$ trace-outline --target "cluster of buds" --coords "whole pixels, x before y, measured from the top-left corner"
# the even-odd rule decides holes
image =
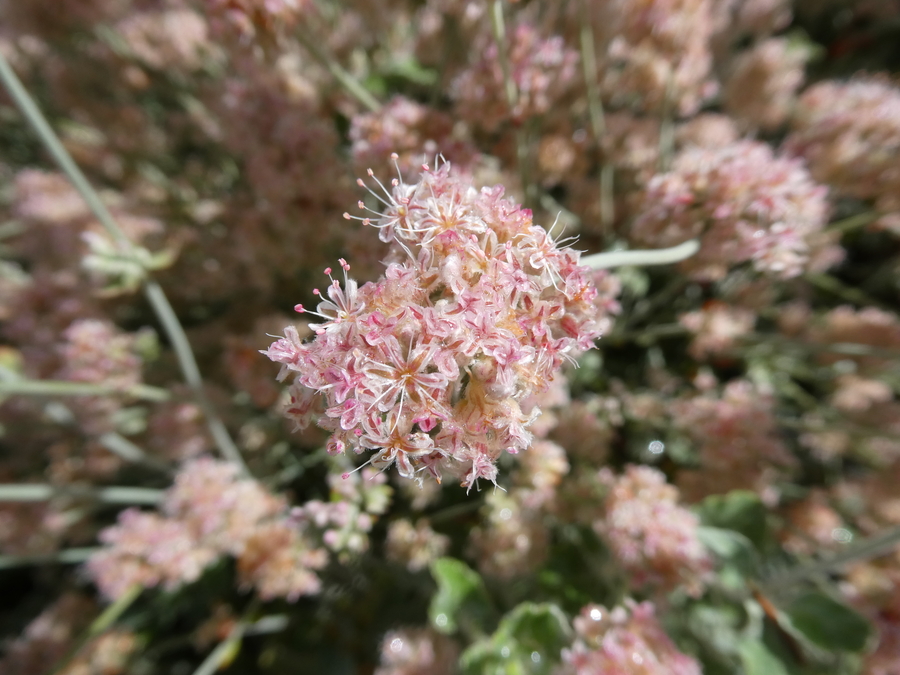
[[[309,326],[317,333],[312,342],[303,343],[292,325],[264,354],[282,365],[281,378],[295,372],[287,414],[302,427],[312,420],[333,433],[327,445],[329,453],[376,451],[371,460],[376,467],[397,466],[402,477],[420,480],[427,473],[440,481],[443,468],[460,467],[465,473],[461,485],[471,487],[479,477],[496,483],[496,461],[504,451],[514,454],[529,447],[533,437],[528,428],[540,411],[523,412],[520,403],[531,394],[546,388],[563,363],[591,347],[606,326],[603,315],[616,305],[597,291],[592,270],[579,264],[579,253],[560,244],[551,233],[532,223],[531,212],[503,198],[503,187],[478,190],[447,164],[425,172],[415,185],[394,179],[391,189],[375,195],[385,207],[362,223],[378,228],[381,240],[392,244],[384,277],[360,287],[346,274],[351,268],[343,259],[344,285],[333,278],[315,313],[322,321]],[[320,398],[325,401],[324,415],[315,411]]]

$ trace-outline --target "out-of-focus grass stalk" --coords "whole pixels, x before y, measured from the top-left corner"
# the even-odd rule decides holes
[[[67,549],[49,554],[23,555],[0,555],[0,570],[13,568],[52,563],[65,564],[78,564],[86,561],[95,553],[102,549],[93,547]]]
[[[492,26],[498,53],[498,58],[503,76],[505,96],[512,112],[518,98],[518,93],[516,85],[511,73],[511,67],[507,51],[505,20],[503,10],[503,0],[494,0],[491,11]]]
[[[659,158],[658,169],[661,174],[670,170],[674,153],[675,135],[675,128],[673,116],[674,102],[674,74],[670,68],[667,79],[661,115],[661,119],[659,143]]]
[[[0,52],[0,78],[13,99],[46,148],[109,234],[125,253],[134,255],[135,249],[61,142],[32,98],[14,72],[4,56]],[[143,280],[144,293],[162,325],[174,349],[184,376],[204,413],[212,436],[223,456],[238,465],[245,473],[249,473],[241,455],[205,392],[202,377],[185,332],[172,307],[158,283],[145,276]],[[135,255],[134,260],[140,262]]]
[[[581,258],[581,263],[593,269],[605,269],[624,266],[642,266],[670,264],[684,260],[695,254],[700,248],[699,243],[695,238],[674,247],[664,249],[650,250],[613,251],[588,255]]]
[[[114,432],[109,432],[99,436],[98,441],[102,446],[126,461],[141,464],[165,473],[172,473],[172,468],[162,461],[148,455],[137,445],[118,433]]]
[[[99,384],[51,380],[22,380],[0,380],[0,395],[64,396],[80,397],[85,396],[99,396],[121,394],[141,400],[158,401],[167,401],[170,397],[169,392],[164,389],[143,384],[123,388]]]
[[[491,9],[491,18],[494,37],[497,48],[498,59],[503,77],[505,96],[512,116],[518,102],[519,94],[511,70],[511,65],[509,60],[507,35],[503,7],[503,0],[494,0]],[[524,196],[524,205],[533,209],[537,190],[531,184],[529,167],[530,167],[528,147],[525,130],[521,125],[515,125],[514,131],[516,140],[517,162],[520,180]]]
[[[825,573],[833,571],[853,562],[870,559],[890,552],[900,544],[900,527],[896,527],[863,540],[849,547],[845,550],[828,558],[806,564],[802,564],[783,572],[775,573],[761,584],[768,594],[772,594],[780,590],[794,585],[801,581],[810,579]]]
[[[32,484],[18,483],[16,484],[0,484],[0,502],[39,502],[48,501],[57,497],[84,497],[104,503],[117,504],[129,504],[156,505],[162,501],[164,491],[156,489],[133,487],[113,487],[81,489],[77,487],[59,487],[46,484]]]
[[[371,112],[377,112],[381,107],[380,102],[332,57],[323,50],[314,37],[307,34],[304,27],[299,26],[294,34],[298,40],[315,59],[326,68],[344,89],[361,103]]]
[[[71,662],[89,642],[108,630],[127,610],[139,596],[142,590],[141,586],[136,584],[128,589],[120,598],[104,610],[79,637],[75,643],[55,665],[49,675],[57,675],[65,670]]]
[[[245,633],[246,627],[244,623],[237,623],[232,629],[226,639],[218,644],[209,654],[194,672],[193,675],[215,675],[215,673],[227,666],[236,656]]]
[[[859,289],[845,284],[834,277],[824,273],[819,273],[809,272],[802,277],[813,285],[823,290],[833,294],[851,303],[862,306],[874,306],[892,312],[892,309]]]
[[[586,90],[590,123],[598,154],[602,152],[602,139],[605,134],[605,114],[598,87],[598,76],[593,28],[590,19],[586,0],[582,0],[581,5],[582,25],[580,31],[580,41],[581,57]],[[608,235],[611,231],[615,215],[615,207],[613,198],[614,169],[610,161],[604,161],[600,175],[600,204],[601,224],[604,234]]]
[[[192,675],[213,675],[223,668],[228,666],[238,653],[241,642],[245,636],[278,632],[286,628],[289,622],[288,617],[284,615],[275,615],[263,617],[256,621],[249,621],[250,617],[258,611],[260,602],[255,599],[244,612],[242,619],[236,623],[225,640],[218,644],[195,671]]]
[[[869,211],[851,216],[827,225],[826,232],[837,232],[843,234],[867,225],[877,220],[881,214],[874,211]]]

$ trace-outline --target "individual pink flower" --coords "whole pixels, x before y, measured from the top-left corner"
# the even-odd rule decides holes
[[[516,454],[532,442],[528,427],[540,411],[523,412],[520,403],[531,393],[545,389],[561,366],[589,348],[607,325],[615,300],[600,293],[593,280],[607,278],[578,264],[580,255],[531,222],[531,213],[503,197],[503,187],[476,190],[446,163],[410,185],[395,178],[390,189],[376,195],[385,209],[361,220],[378,230],[382,240],[391,244],[385,275],[377,282],[360,286],[347,275],[351,266],[341,259],[344,285],[327,270],[327,292],[313,291],[322,299],[314,313],[320,320],[310,325],[317,335],[311,342],[302,342],[293,326],[264,353],[282,366],[281,379],[295,373],[287,415],[302,426],[313,420],[333,434],[327,446],[332,453],[374,451],[371,461],[378,467],[396,464],[402,476],[419,480],[424,472],[440,480],[442,470],[454,467],[468,488],[480,477],[495,482],[497,457],[504,451]],[[316,409],[316,398],[321,399],[324,414]]]

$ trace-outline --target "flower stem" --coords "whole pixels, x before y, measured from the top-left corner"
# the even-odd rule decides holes
[[[598,86],[598,73],[596,65],[596,54],[593,28],[590,22],[586,0],[581,1],[581,20],[580,39],[581,57],[587,96],[589,118],[598,154],[602,147],[602,140],[606,130],[604,109]],[[614,166],[608,161],[604,161],[600,173],[600,210],[602,230],[605,236],[610,233],[615,217],[613,193]]]
[[[130,254],[136,263],[141,264],[133,246],[103,203],[99,196],[63,145],[32,98],[14,72],[1,52],[0,55],[0,79],[23,114],[51,155],[107,231],[125,253]],[[143,280],[143,291],[160,321],[173,347],[183,374],[205,415],[209,429],[222,455],[239,466],[244,473],[249,473],[241,455],[215,410],[205,392],[201,375],[186,335],[172,307],[159,284],[145,276]]]
[[[142,586],[136,584],[131,587],[116,601],[104,610],[79,637],[75,643],[53,668],[50,675],[57,675],[65,671],[67,667],[71,662],[89,642],[108,630],[128,609],[137,599],[143,590]]]
[[[371,112],[377,112],[382,107],[380,102],[331,56],[324,51],[313,37],[307,34],[300,26],[296,32],[297,39],[320,64],[324,66],[345,90],[355,98]]]
[[[99,396],[123,394],[140,400],[157,401],[167,401],[170,397],[169,392],[164,389],[143,384],[123,388],[100,384],[52,380],[12,380],[0,381],[0,395],[60,396]]]
[[[0,502],[44,502],[62,496],[75,497],[84,496],[104,503],[115,504],[128,504],[155,505],[161,502],[164,494],[163,490],[133,487],[110,487],[91,489],[80,489],[76,487],[61,487],[45,484],[0,484]]]
[[[516,107],[518,103],[519,93],[512,72],[507,49],[508,45],[503,7],[503,0],[494,0],[491,10],[492,27],[503,78],[505,94],[510,111],[510,116],[514,117]],[[524,197],[525,206],[533,209],[536,196],[536,189],[531,183],[529,168],[530,164],[526,131],[523,124],[519,124],[513,119],[519,175]]]
[[[874,211],[869,211],[854,215],[832,223],[826,228],[826,232],[838,232],[841,234],[845,234],[851,231],[867,225],[873,222],[879,218],[880,214]]]
[[[89,559],[100,548],[90,547],[83,548],[72,548],[49,554],[25,555],[0,555],[0,570],[52,563],[65,564],[79,564]]]
[[[641,266],[670,264],[684,260],[695,254],[700,248],[699,242],[694,239],[683,243],[677,246],[665,249],[650,250],[615,251],[594,254],[581,258],[581,263],[596,270],[625,266]]]

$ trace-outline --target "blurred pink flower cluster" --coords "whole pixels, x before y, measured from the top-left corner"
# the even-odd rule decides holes
[[[633,675],[700,675],[702,671],[699,662],[680,652],[664,631],[656,617],[654,604],[647,602],[638,603],[627,598],[623,604],[610,610],[600,605],[589,605],[583,608],[579,616],[574,619],[574,625],[577,636],[572,646],[562,651],[564,665],[561,675],[596,675],[600,674]]]
[[[440,481],[442,470],[452,463],[464,469],[463,486],[471,487],[479,477],[495,483],[497,459],[504,451],[514,454],[528,447],[533,437],[528,428],[538,412],[524,413],[519,403],[527,396],[546,387],[562,364],[594,345],[615,309],[614,297],[599,295],[590,269],[579,265],[579,254],[556,241],[552,234],[531,222],[531,213],[503,197],[503,187],[475,190],[465,177],[446,165],[425,172],[415,185],[393,180],[392,189],[377,196],[385,210],[363,221],[379,229],[381,238],[393,245],[384,278],[361,287],[346,274],[350,265],[340,261],[346,275],[343,287],[329,275],[328,298],[318,304],[315,340],[303,344],[293,326],[264,353],[283,366],[280,377],[296,372],[287,414],[303,427],[313,418],[318,393],[327,406],[316,422],[333,433],[327,447],[331,453],[377,451],[372,460],[377,467],[395,463],[403,477],[420,479],[423,470]]]
[[[729,268],[749,261],[760,272],[783,278],[796,277],[809,265],[812,250],[828,216],[827,188],[814,182],[799,160],[774,156],[770,146],[746,139],[715,150],[690,146],[676,156],[672,170],[654,177],[649,183],[642,210],[632,226],[631,236],[642,245],[674,245],[695,237],[700,237],[701,250],[682,265],[692,276],[716,280],[723,278]]]
[[[871,200],[882,217],[882,224],[900,232],[900,172],[896,158],[900,150],[900,88],[886,81],[874,78],[859,78],[847,82],[827,81],[816,84],[805,91],[799,99],[797,112],[792,121],[793,132],[786,141],[787,149],[805,158],[814,177],[833,186],[838,193],[863,200]]]
[[[474,125],[489,131],[496,131],[503,122],[511,121],[517,124],[528,118],[549,112],[552,106],[559,103],[576,74],[577,54],[566,47],[561,37],[543,38],[533,25],[522,23],[510,30],[508,52],[510,77],[517,91],[515,106],[511,109],[507,98],[501,57],[494,39],[484,34],[471,66],[460,74],[450,88],[459,115]]]
[[[625,568],[633,585],[637,588],[647,586],[664,591],[684,586],[690,594],[700,595],[713,567],[712,557],[697,537],[699,518],[691,512],[678,504],[678,489],[667,483],[664,474],[650,466],[629,465],[623,475],[617,478],[607,467],[600,471],[600,480],[608,489],[605,505],[605,517],[595,522],[594,528],[607,539],[616,558]]]
[[[263,599],[282,597],[293,600],[300,596],[318,592],[320,583],[313,570],[323,566],[327,558],[325,551],[313,548],[304,532],[290,517],[285,501],[271,494],[255,480],[240,477],[239,468],[230,463],[201,458],[186,463],[176,477],[173,487],[167,491],[161,508],[162,514],[129,509],[121,513],[117,524],[102,531],[99,538],[107,546],[91,558],[87,565],[88,572],[105,596],[112,599],[120,597],[136,584],[145,587],[162,586],[171,589],[198,579],[203,570],[225,554],[236,557],[240,582],[245,587],[254,587]]]

